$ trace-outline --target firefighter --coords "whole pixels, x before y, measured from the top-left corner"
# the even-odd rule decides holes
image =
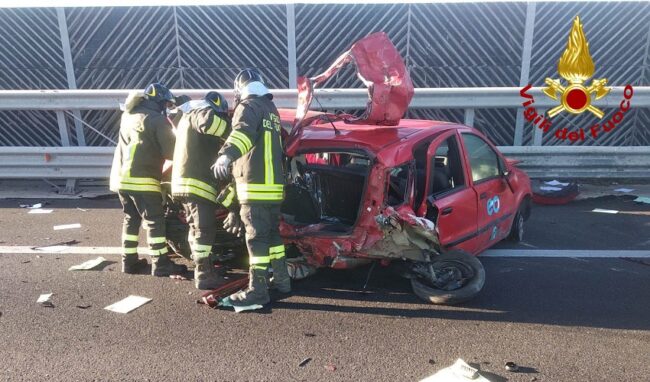
[[[210,168],[217,157],[219,150],[230,131],[230,120],[228,116],[228,103],[220,93],[214,91],[208,93],[203,100],[190,101],[180,106],[182,114],[176,135],[172,174],[172,196],[183,203],[190,229],[188,240],[190,244],[195,265],[194,277],[196,289],[214,289],[225,281],[214,265],[215,257],[211,250],[217,232],[215,212],[219,203],[230,209],[234,206],[234,187],[227,187],[223,193],[218,194],[219,187]]]
[[[222,179],[228,178],[232,170],[236,184],[236,194],[241,205],[240,216],[245,228],[245,234],[250,263],[248,288],[232,295],[224,300],[224,304],[240,307],[266,304],[270,302],[267,284],[267,271],[270,265],[274,272],[272,283],[275,289],[283,293],[289,293],[291,289],[285,258],[285,249],[279,233],[280,206],[284,196],[284,186],[283,151],[281,139],[281,126],[278,111],[272,100],[273,96],[266,87],[257,69],[244,69],[236,77],[234,83],[235,103],[232,130],[225,143],[219,152],[219,156],[213,167],[215,177]]]
[[[144,94],[133,93],[127,98],[124,112],[121,118],[118,144],[114,156],[110,179],[110,189],[118,194],[125,214],[122,235],[122,272],[130,274],[137,273],[147,265],[146,259],[139,259],[137,251],[138,239],[140,224],[144,222],[147,234],[147,240],[152,261],[151,274],[155,276],[165,276],[186,272],[186,267],[176,264],[168,258],[161,188],[162,169],[165,159],[172,159],[175,139],[169,120],[165,116],[166,109],[174,103],[172,93],[161,83],[152,83],[146,87]]]

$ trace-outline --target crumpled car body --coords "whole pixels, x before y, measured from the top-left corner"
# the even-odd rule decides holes
[[[299,95],[297,108],[280,110],[282,122],[289,132],[285,144],[288,177],[280,231],[287,246],[298,250],[309,264],[316,267],[349,268],[375,260],[396,260],[429,261],[431,256],[455,248],[477,254],[509,235],[517,214],[527,217],[530,211],[530,180],[514,161],[506,159],[486,137],[475,129],[459,124],[429,120],[401,119],[413,95],[413,86],[403,60],[385,33],[375,33],[357,42],[323,73],[311,78],[301,77],[298,82]],[[368,88],[368,104],[361,116],[315,112],[310,110],[314,88],[348,64],[355,64],[359,78]]]
[[[314,119],[303,129],[287,169],[290,175],[280,230],[287,245],[296,247],[310,265],[318,267],[349,268],[375,260],[405,259],[425,262],[428,255],[455,248],[477,254],[509,235],[516,214],[520,209],[527,218],[530,210],[530,182],[526,174],[499,153],[495,146],[477,130],[463,125],[435,121],[402,119],[397,126],[351,125],[341,121],[331,122],[331,116],[323,114],[321,119]],[[471,163],[472,158],[484,158],[489,154],[494,156],[494,169],[487,163]],[[293,118],[294,110],[281,110],[282,119],[287,123]],[[468,148],[482,151],[468,153]]]

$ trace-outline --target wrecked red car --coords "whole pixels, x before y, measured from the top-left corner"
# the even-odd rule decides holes
[[[386,264],[394,260],[406,263],[414,292],[426,301],[449,304],[466,301],[479,292],[485,281],[484,269],[475,255],[505,238],[521,240],[531,207],[531,188],[528,176],[500,153],[485,136],[473,128],[453,123],[425,120],[401,119],[413,94],[413,88],[401,58],[384,33],[377,33],[359,41],[321,76],[299,80],[300,104],[297,110],[281,110],[282,122],[293,127],[286,145],[288,173],[281,231],[287,245],[296,249],[300,256],[291,260],[290,273],[297,278],[304,277],[320,267],[344,269],[376,261]],[[343,114],[309,112],[314,87],[350,61],[356,65],[359,76],[369,88],[369,105],[361,117]]]
[[[296,279],[304,278],[323,267],[346,269],[376,261],[385,265],[398,261],[417,295],[427,301],[439,304],[453,304],[469,300],[482,289],[486,273],[475,255],[505,238],[521,240],[531,207],[531,185],[527,175],[501,154],[485,136],[473,128],[453,123],[402,118],[415,92],[402,58],[384,33],[375,33],[357,42],[320,76],[299,79],[299,99],[297,109],[280,109],[282,123],[287,133],[285,144],[287,177],[280,230],[287,247],[289,274]],[[355,64],[359,78],[369,89],[367,108],[359,115],[323,113],[310,110],[315,88],[347,64]],[[215,242],[215,252],[231,251],[242,244],[241,240],[221,231]],[[177,240],[186,237],[186,228],[176,223]],[[172,209],[171,222],[178,222],[176,209]],[[186,247],[185,256],[190,256],[186,245],[175,243],[176,248]]]

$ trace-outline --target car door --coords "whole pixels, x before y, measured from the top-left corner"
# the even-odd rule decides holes
[[[477,197],[478,214],[477,219],[478,251],[481,251],[496,243],[508,235],[514,214],[515,204],[515,197],[503,174],[504,165],[503,160],[494,147],[487,142],[483,137],[471,132],[463,132],[461,136],[467,163],[470,168],[471,181]]]
[[[477,196],[468,179],[458,135],[455,130],[437,137],[429,146],[427,153],[427,176],[425,198],[422,209],[426,211],[426,217],[437,224],[440,242],[443,248],[459,248],[474,254],[477,248]]]

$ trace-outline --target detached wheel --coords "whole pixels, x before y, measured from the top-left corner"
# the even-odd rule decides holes
[[[415,272],[417,277],[411,278],[411,283],[414,293],[423,300],[434,304],[451,305],[462,303],[472,299],[481,291],[485,282],[485,271],[481,263],[475,256],[460,250],[453,250],[434,258],[431,264],[425,263],[419,263]],[[425,277],[425,274],[429,276],[431,267],[437,278]]]
[[[522,242],[525,231],[525,219],[520,207],[514,218],[513,223],[507,240],[517,243]]]

